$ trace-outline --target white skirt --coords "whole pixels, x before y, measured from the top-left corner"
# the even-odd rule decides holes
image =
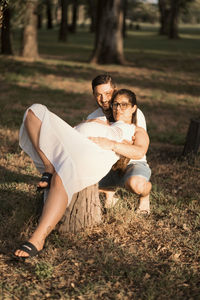
[[[48,110],[44,105],[38,104],[34,104],[25,111],[23,122],[20,129],[19,140],[20,147],[32,158],[37,169],[42,173],[44,172],[44,167],[43,163],[32,144],[27,133],[24,123],[28,110],[31,109],[35,115],[42,122],[41,127],[39,141],[39,146],[42,151],[55,168],[55,170],[61,179],[68,196],[68,204],[69,204],[74,193],[78,192],[85,188],[98,182],[108,173],[112,166],[120,157],[112,151],[103,149],[73,128],[56,115]]]

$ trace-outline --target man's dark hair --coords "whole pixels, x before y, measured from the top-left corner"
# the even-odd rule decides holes
[[[92,80],[92,87],[93,93],[95,88],[95,87],[99,85],[104,84],[110,83],[111,87],[113,87],[114,90],[116,87],[116,85],[112,78],[109,74],[102,74],[100,75],[99,75]]]

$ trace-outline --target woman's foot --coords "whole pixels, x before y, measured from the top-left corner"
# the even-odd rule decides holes
[[[42,250],[44,245],[44,241],[34,241],[34,239],[31,239],[27,242],[26,242],[19,247],[15,252],[14,254],[16,257],[25,259],[31,257],[35,256]]]
[[[45,172],[43,173],[41,178],[37,186],[37,190],[39,191],[45,188],[49,188],[50,186],[51,181],[53,174],[55,171],[54,167],[51,165],[45,167]]]

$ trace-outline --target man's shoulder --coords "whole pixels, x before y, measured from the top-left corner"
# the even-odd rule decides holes
[[[145,118],[143,113],[138,107],[137,109],[137,116],[141,116]]]
[[[137,111],[137,126],[144,128],[146,130],[147,130],[146,126],[146,122],[145,117],[142,111],[138,108]]]
[[[87,119],[93,119],[101,117],[105,117],[105,115],[100,107],[93,112],[87,116]]]

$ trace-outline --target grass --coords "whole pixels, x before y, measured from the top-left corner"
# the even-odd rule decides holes
[[[0,222],[0,299],[159,299],[198,299],[200,291],[199,286],[199,227],[200,217],[199,196],[200,192],[199,183],[200,160],[198,155],[194,160],[188,161],[180,158],[190,120],[199,116],[199,91],[200,50],[199,27],[181,27],[181,39],[173,41],[157,36],[157,27],[142,27],[141,31],[130,31],[125,41],[125,55],[128,62],[125,66],[105,65],[96,66],[88,63],[93,47],[93,35],[81,30],[75,35],[70,35],[68,43],[57,43],[57,30],[39,32],[39,41],[40,59],[36,62],[25,61],[18,56],[19,42],[19,32],[14,32],[14,47],[16,56],[10,57],[0,56],[0,86],[1,90],[0,105]],[[137,197],[122,189],[117,190],[120,202],[104,216],[104,221],[101,225],[86,230],[75,235],[62,236],[55,230],[47,240],[45,249],[39,257],[25,263],[17,263],[10,258],[10,254],[22,240],[26,240],[34,229],[37,221],[39,197],[34,191],[39,176],[31,160],[21,150],[18,145],[19,128],[25,109],[34,102],[43,103],[72,125],[77,124],[96,108],[91,93],[91,79],[98,74],[108,72],[116,79],[118,86],[132,89],[136,92],[139,106],[146,116],[151,143],[148,153],[148,161],[152,169],[151,216],[142,218],[135,215],[134,210],[137,206]]]

